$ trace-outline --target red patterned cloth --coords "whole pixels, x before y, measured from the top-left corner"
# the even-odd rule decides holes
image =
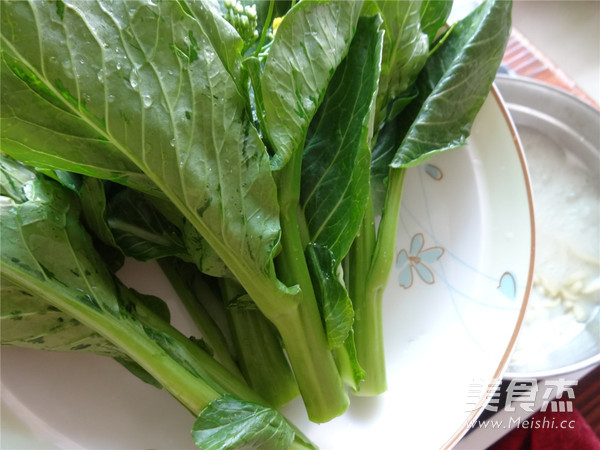
[[[492,446],[489,450],[577,450],[600,450],[600,439],[595,433],[580,413],[575,409],[571,412],[554,412],[548,411],[536,413],[526,421],[520,423],[520,427],[515,429]]]

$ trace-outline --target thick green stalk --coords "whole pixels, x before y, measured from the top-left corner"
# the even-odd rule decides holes
[[[281,317],[279,322],[284,326],[279,330],[283,340],[286,344],[286,350],[290,358],[310,421],[318,423],[326,422],[344,413],[348,407],[349,400],[326,340],[317,310],[316,316],[311,308],[300,303],[296,311]]]
[[[304,254],[304,250],[298,224],[298,208],[300,197],[300,182],[302,158],[302,151],[296,151],[292,159],[279,173],[279,195],[282,235],[281,244],[282,250],[277,259],[278,274],[283,282],[289,285],[298,285],[301,290],[301,297],[296,307],[278,316],[275,323],[281,335],[310,419],[315,422],[326,422],[343,413],[348,408],[349,400],[328,345],[312,283]]]
[[[369,271],[376,242],[375,226],[373,204],[371,196],[369,198],[359,232],[356,237],[350,250],[349,261],[348,292],[353,302],[354,310],[362,304],[356,304],[360,299],[364,299],[364,293],[366,289],[367,278],[365,276]]]
[[[354,278],[362,278],[357,275],[362,271],[368,273],[364,285],[360,279],[355,287],[355,295],[353,299],[355,311],[354,331],[358,360],[366,374],[366,378],[360,385],[360,389],[357,395],[378,395],[387,389],[382,319],[382,304],[383,296],[393,264],[395,255],[395,245],[405,173],[405,169],[390,168],[389,182],[375,244],[372,248],[370,263],[368,258],[369,248],[372,244],[371,238],[364,237],[364,241],[358,240],[354,255]]]
[[[238,377],[241,381],[245,379],[231,355],[228,348],[227,342],[221,330],[210,316],[208,312],[202,305],[196,296],[182,271],[183,267],[178,262],[175,258],[163,258],[158,261],[160,266],[183,304],[188,314],[192,319],[206,342],[211,348],[213,352],[213,357],[234,375]]]
[[[281,243],[282,250],[278,260],[281,281],[289,286],[299,285],[300,289],[287,288],[267,273],[258,271],[238,258],[215,233],[173,195],[168,196],[186,216],[191,223],[221,257],[265,316],[273,323],[281,335],[305,405],[310,419],[316,422],[326,422],[342,414],[347,408],[349,400],[329,349],[305,259],[297,222],[297,209],[299,202],[299,182],[301,161],[294,162],[290,161],[280,173],[282,179],[292,179],[293,185],[286,182],[279,192],[282,236]],[[291,172],[291,167],[297,167],[297,176]]]
[[[236,306],[231,306],[231,302],[240,302],[245,297],[250,304],[250,298],[239,284],[233,280],[222,278],[219,282],[228,320],[238,357],[238,362],[243,373],[250,386],[274,408],[278,408],[299,395],[298,387],[280,343],[279,337],[274,327],[256,307]]]
[[[355,313],[355,339],[358,359],[359,363],[365,372],[365,378],[360,384],[358,390],[353,393],[359,396],[369,396],[378,395],[386,391],[387,387],[383,333],[382,322],[382,298],[383,290],[368,290],[365,293],[365,306]]]
[[[385,289],[394,260],[395,256],[395,247],[401,202],[406,170],[405,168],[390,168],[389,183],[383,207],[381,220],[378,227],[376,244],[374,249],[372,263],[369,272],[367,283],[367,290],[381,289]]]
[[[344,262],[344,274],[349,296],[352,302],[355,316],[355,323],[349,337],[352,342],[346,341],[344,346],[335,350],[336,363],[343,380],[355,394],[360,388],[357,379],[356,369],[352,363],[350,352],[355,352],[355,339],[356,315],[360,316],[365,307],[366,277],[371,263],[371,259],[376,240],[373,204],[371,195],[369,196],[360,228],[351,247],[348,255]]]
[[[243,400],[264,404],[267,404],[260,396],[251,389],[245,381],[234,375],[195,343],[190,340],[176,329],[158,317],[143,305],[138,303],[135,307],[140,320],[146,325],[150,326],[155,330],[160,331],[179,344],[183,358],[191,362],[193,370],[221,394],[231,393]]]

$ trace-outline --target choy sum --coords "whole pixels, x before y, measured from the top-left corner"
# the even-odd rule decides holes
[[[390,271],[405,171],[438,153],[465,145],[472,122],[488,94],[509,36],[511,1],[487,0],[457,24],[445,26],[452,2],[416,1],[192,1],[5,1],[1,3],[1,55],[2,245],[3,317],[21,314],[20,327],[3,328],[2,343],[62,351],[89,351],[114,358],[143,380],[165,388],[198,418],[191,435],[201,448],[301,448],[313,445],[274,409],[301,394],[309,419],[324,423],[345,412],[352,394],[375,395],[386,389],[381,322],[381,299]],[[114,274],[125,257],[158,260],[202,334],[202,340],[186,337],[169,324],[168,306],[160,300],[126,289]],[[202,289],[211,293],[223,320],[214,320]]]

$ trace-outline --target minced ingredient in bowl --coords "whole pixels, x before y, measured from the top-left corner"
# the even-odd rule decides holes
[[[599,312],[600,305],[600,181],[597,174],[600,162],[594,157],[592,164],[559,145],[548,136],[532,128],[522,127],[519,132],[527,158],[533,192],[536,222],[536,253],[533,285],[525,320],[513,358],[513,364],[537,358],[562,345],[581,331],[589,319]]]

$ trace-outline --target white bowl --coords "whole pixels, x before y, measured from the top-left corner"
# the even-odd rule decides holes
[[[537,243],[534,285],[522,332],[505,378],[551,378],[582,370],[600,363],[600,111],[564,91],[532,80],[510,77],[498,77],[497,84],[518,129],[530,169],[536,215]]]

